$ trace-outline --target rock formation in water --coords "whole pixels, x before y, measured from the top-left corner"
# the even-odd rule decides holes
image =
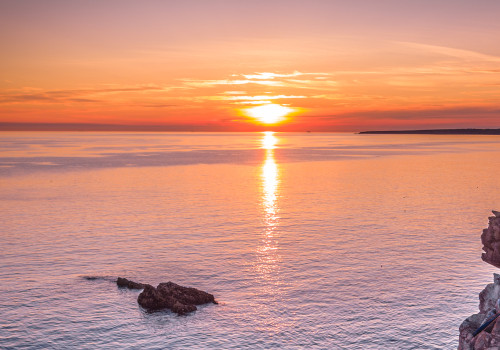
[[[130,289],[144,289],[144,284],[132,281],[125,278],[118,277],[117,281],[116,282],[119,287],[124,287]]]
[[[140,306],[149,311],[153,311],[167,308],[180,315],[197,310],[196,305],[200,305],[208,303],[217,303],[215,300],[213,295],[194,288],[184,287],[171,282],[161,283],[155,288],[150,285],[145,285],[143,291],[138,297],[138,302]]]
[[[489,224],[488,228],[483,230],[481,237],[484,252],[482,256],[483,261],[500,268],[500,212],[493,211],[494,215],[495,216],[489,217]]]
[[[160,283],[156,288],[148,284],[144,284],[128,280],[128,279],[119,277],[116,282],[119,287],[123,287],[131,289],[143,289],[137,299],[140,306],[149,311],[155,311],[165,309],[169,309],[177,314],[182,315],[197,310],[196,305],[211,303],[217,304],[213,295],[195,288],[181,286],[172,282]]]
[[[479,295],[479,313],[473,315],[469,317],[460,325],[459,332],[459,343],[458,350],[483,350],[500,349],[500,317],[495,319],[485,328],[479,332],[477,332],[480,327],[487,319],[491,319],[486,315],[498,315],[500,312],[497,302],[500,298],[500,274],[494,274],[494,283],[488,284],[485,288]],[[500,268],[500,212],[493,211],[494,216],[489,217],[489,223],[488,228],[483,230],[481,237],[484,252],[482,256],[483,261]]]

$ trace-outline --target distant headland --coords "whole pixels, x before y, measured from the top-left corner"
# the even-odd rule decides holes
[[[431,129],[427,130],[401,130],[379,131],[364,131],[358,133],[360,134],[426,134],[449,135],[500,135],[500,129]]]

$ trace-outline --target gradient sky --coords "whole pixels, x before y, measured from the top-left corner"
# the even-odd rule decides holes
[[[33,123],[77,123],[143,125],[161,125],[175,129],[198,130],[354,131],[380,129],[500,127],[500,0],[463,1],[459,0],[382,0],[318,1],[269,0],[238,1],[184,0],[180,1],[72,0],[0,0],[0,122]],[[289,112],[278,125],[263,125],[249,108],[264,105],[287,107]]]

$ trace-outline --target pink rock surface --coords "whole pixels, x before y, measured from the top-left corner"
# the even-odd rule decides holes
[[[482,255],[482,260],[496,267],[500,267],[500,213],[493,210],[494,216],[489,217],[489,223],[488,228],[483,230],[481,237],[484,252]]]
[[[459,343],[458,350],[485,350],[500,349],[500,316],[481,332],[474,336],[474,332],[478,329],[486,318],[487,313],[491,310],[495,308],[498,299],[500,299],[500,274],[494,274],[494,282],[487,285],[479,295],[479,313],[473,315],[464,320],[459,329]],[[481,237],[484,252],[482,255],[482,260],[496,267],[500,267],[500,212],[493,211],[494,216],[489,217],[489,221],[488,228],[483,230]],[[496,312],[500,312],[497,307]]]

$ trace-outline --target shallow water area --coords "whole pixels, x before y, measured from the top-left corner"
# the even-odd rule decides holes
[[[500,138],[493,136],[386,135],[247,133],[11,133],[0,133],[0,209],[2,213],[0,271],[0,348],[158,349],[206,348],[221,349],[261,348],[376,349],[452,349],[458,345],[458,327],[464,318],[478,311],[478,294],[491,280],[495,269],[482,262],[480,235],[491,209],[499,208]],[[168,280],[214,293],[220,304],[204,306],[182,318],[169,312],[146,313],[135,302],[139,291],[120,290],[111,280],[119,276],[155,285]],[[85,276],[101,277],[88,281]]]

